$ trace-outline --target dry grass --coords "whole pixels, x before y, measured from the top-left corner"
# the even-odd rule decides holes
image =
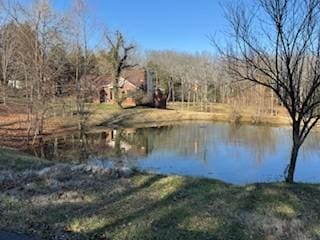
[[[99,117],[95,119],[95,125],[111,126],[115,125],[126,126],[137,126],[141,125],[144,126],[147,124],[152,125],[156,124],[157,125],[168,124],[183,121],[217,121],[232,122],[236,121],[240,123],[264,124],[277,125],[287,125],[291,123],[285,112],[281,112],[278,116],[273,116],[267,115],[257,118],[250,108],[245,108],[235,117],[233,112],[231,106],[223,104],[213,104],[211,108],[213,112],[198,112],[198,108],[193,111],[189,111],[185,109],[182,110],[178,104],[173,104],[168,106],[168,110],[136,107],[138,108],[132,108],[110,112],[111,111],[101,109],[98,115]]]

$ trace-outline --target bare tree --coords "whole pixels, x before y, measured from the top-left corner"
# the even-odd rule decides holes
[[[320,83],[320,12],[320,0],[256,0],[255,9],[248,9],[239,4],[228,9],[228,19],[231,23],[232,37],[232,46],[221,50],[227,62],[229,72],[235,79],[249,81],[266,87],[272,90],[287,110],[292,121],[292,146],[290,162],[286,170],[286,182],[293,183],[297,159],[300,147],[304,142],[312,129],[320,119],[319,109],[320,103],[319,87]]]
[[[136,64],[130,64],[129,62],[129,58],[132,51],[134,50],[135,46],[131,44],[127,45],[123,36],[118,30],[115,35],[115,40],[106,33],[105,35],[108,43],[110,45],[109,60],[112,66],[112,71],[114,76],[113,87],[113,93],[115,100],[116,103],[121,107],[122,107],[121,103],[120,94],[119,88],[120,88],[119,84],[121,76],[124,70],[132,68],[136,66]]]
[[[216,84],[217,80],[215,61],[214,57],[207,53],[197,54],[184,53],[172,51],[151,51],[148,55],[148,68],[155,72],[156,72],[157,78],[160,79],[161,87],[167,89],[168,96],[167,101],[181,101],[181,108],[183,109],[186,101],[189,108],[192,99],[193,105],[200,104],[201,110],[208,111],[209,93],[209,88]]]
[[[62,44],[61,37],[61,32],[64,19],[52,10],[49,0],[33,0],[30,8],[18,3],[11,5],[4,6],[7,13],[15,25],[15,38],[17,45],[14,50],[15,58],[15,71],[24,76],[25,86],[29,116],[29,126],[28,135],[33,129],[34,140],[39,136],[43,134],[45,118],[49,110],[52,98],[56,92],[54,80],[61,69],[52,66],[50,59],[52,55],[52,50],[57,46]]]
[[[73,64],[75,68],[75,75],[74,77],[75,81],[76,103],[77,112],[78,120],[78,128],[80,131],[84,130],[86,123],[88,119],[88,112],[89,112],[86,108],[86,97],[88,90],[88,83],[87,79],[89,72],[89,54],[88,45],[89,37],[88,39],[90,21],[89,20],[87,2],[86,0],[74,0],[74,5],[72,11],[71,17],[71,21],[73,29],[72,33],[74,37],[73,38],[73,46],[75,54],[75,58]]]
[[[0,56],[1,75],[2,95],[3,103],[6,104],[6,99],[7,95],[6,91],[10,80],[12,81],[12,85],[15,81],[14,76],[14,69],[15,51],[14,51],[17,46],[16,44],[15,27],[13,23],[9,23],[5,22],[1,29],[0,34],[0,50],[1,58]]]

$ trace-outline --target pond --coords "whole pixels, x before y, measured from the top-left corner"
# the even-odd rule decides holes
[[[120,166],[134,167],[142,171],[166,174],[211,178],[235,184],[243,184],[259,182],[265,182],[282,181],[285,169],[289,159],[291,143],[290,134],[290,129],[275,127],[245,125],[237,126],[226,123],[196,123],[192,122],[173,126],[123,129],[98,129],[84,134],[76,133],[53,138],[45,141],[41,147],[32,150],[33,154],[52,160],[69,161],[77,163],[82,162],[105,167]],[[314,131],[305,143],[300,153],[297,165],[296,180],[303,182],[320,183],[320,134]]]

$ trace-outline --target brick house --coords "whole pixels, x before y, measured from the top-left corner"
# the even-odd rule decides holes
[[[136,104],[136,100],[133,96],[138,92],[146,97],[152,98],[153,90],[153,75],[149,73],[145,68],[141,68],[139,69],[133,69],[124,71],[119,81],[119,91],[121,96],[126,96],[124,103],[131,104]],[[87,78],[91,83],[92,90],[93,96],[93,101],[103,103],[114,103],[113,88],[113,82],[114,78],[111,76],[87,76]]]

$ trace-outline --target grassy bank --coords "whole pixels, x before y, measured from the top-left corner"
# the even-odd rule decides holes
[[[148,124],[168,124],[179,121],[212,121],[235,122],[243,123],[262,124],[278,125],[278,126],[290,124],[290,121],[285,112],[284,109],[279,109],[279,113],[277,116],[265,115],[258,116],[255,114],[253,109],[244,107],[240,112],[235,112],[232,106],[224,104],[211,104],[210,107],[211,112],[201,112],[199,107],[193,107],[189,109],[185,107],[184,108],[178,103],[169,105],[167,110],[137,107],[138,108],[118,109],[110,110],[110,105],[104,105],[96,106],[95,114],[91,116],[91,125],[96,125],[111,126],[115,125],[129,127]]]
[[[41,160],[35,157],[26,155],[13,150],[1,149],[0,147],[0,171],[9,171],[20,172],[30,170],[37,170],[51,165],[53,164],[44,160]]]
[[[99,174],[90,174],[75,172],[54,175],[46,178],[28,181],[13,187],[0,189],[0,229],[28,233],[45,239],[228,239],[320,239],[320,185],[297,184],[291,186],[282,183],[241,186],[228,185],[218,181],[172,176],[161,176],[149,174],[139,174],[127,179],[121,179]],[[28,162],[28,167],[19,167],[20,171],[38,165],[40,160],[1,150],[1,169],[15,169],[21,163],[20,158]]]

